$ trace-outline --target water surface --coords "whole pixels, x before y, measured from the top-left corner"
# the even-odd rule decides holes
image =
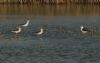
[[[99,22],[100,24],[100,17],[90,17],[86,16],[82,17],[68,16],[58,16],[50,17],[48,20],[48,17],[44,16],[35,16],[37,17],[31,16],[30,18],[26,16],[17,16],[11,15],[11,16],[1,17],[0,22],[0,32],[2,33],[0,36],[0,62],[3,63],[40,63],[77,63],[100,63],[100,59],[99,61],[100,55],[100,35],[98,34],[94,34],[96,33],[90,34],[82,34],[80,31],[80,26],[82,25],[91,29],[95,29],[99,31],[100,27]],[[30,19],[31,21],[29,26],[25,28],[22,27],[22,31],[17,38],[16,36],[15,38],[15,34],[10,32],[12,31],[10,30],[16,30],[16,27],[21,25],[21,24],[25,23],[27,19]],[[39,31],[42,26],[44,29],[44,33],[42,36],[38,36],[34,34],[35,32]]]

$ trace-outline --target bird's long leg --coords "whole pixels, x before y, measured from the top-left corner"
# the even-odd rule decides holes
[[[42,39],[43,35],[38,35],[37,37],[40,39]]]
[[[16,33],[14,36],[14,38],[18,39],[19,38],[19,34]]]
[[[4,35],[4,34],[0,32],[0,38],[5,36]]]

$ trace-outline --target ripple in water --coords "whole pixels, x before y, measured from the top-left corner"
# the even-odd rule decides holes
[[[43,20],[41,16],[41,22],[38,18],[37,20],[38,16],[37,18],[33,20],[35,21],[31,21],[31,23],[29,27],[25,28],[22,29],[22,31],[17,38],[16,38],[14,33],[11,33],[11,30],[16,30],[16,27],[23,23],[24,22],[20,20],[22,19],[17,19],[16,21],[13,19],[9,19],[6,21],[1,21],[0,26],[0,31],[4,34],[0,35],[0,62],[3,63],[52,63],[50,62],[55,63],[100,63],[99,59],[100,57],[100,44],[100,37],[99,35],[85,34],[81,34],[80,31],[80,26],[83,25],[88,27],[89,26],[95,26],[99,27],[100,25],[98,24],[100,19],[99,17],[65,17],[54,17],[52,18],[52,22],[47,22],[43,17]],[[41,27],[45,28],[44,29],[44,34],[40,36],[35,35],[34,33],[40,30]],[[86,19],[88,18],[88,20]],[[83,21],[84,19],[84,23]],[[99,20],[96,20],[97,19]]]

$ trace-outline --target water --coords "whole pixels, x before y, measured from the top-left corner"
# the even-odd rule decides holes
[[[100,59],[99,61],[100,55],[100,44],[100,32],[100,16],[99,18],[100,12],[100,7],[97,5],[45,5],[13,5],[8,4],[6,5],[0,5],[0,63],[100,63]],[[13,30],[16,30],[18,26],[20,26],[26,22],[28,18],[29,19],[32,21],[28,27],[24,28],[22,26],[22,32],[16,37],[14,33],[10,32]],[[97,30],[97,32],[88,33],[86,34],[82,34],[80,31],[80,26],[82,25],[93,30]],[[39,31],[42,26],[44,29],[44,34],[40,36],[38,36],[34,33],[38,31]]]
[[[33,16],[29,17],[25,16],[20,16],[10,15],[12,16],[8,16],[2,17],[1,15],[0,24],[0,32],[2,33],[0,36],[0,62],[3,63],[100,63],[100,59],[99,61],[100,55],[100,35],[98,34],[93,33],[91,34],[82,34],[80,31],[80,26],[82,25],[91,29],[95,29],[99,31],[100,29],[100,24],[99,26],[100,21],[100,17],[96,16],[85,16],[76,16],[78,17],[72,16],[54,16],[47,18],[49,17],[43,16]],[[25,23],[27,19],[30,19],[31,21],[30,25],[28,27],[24,28],[22,28],[22,32],[17,36],[19,37],[15,37],[15,34],[10,32],[12,31],[10,30],[16,30],[16,27],[21,25],[21,24]],[[44,29],[44,33],[42,36],[38,36],[34,34],[35,32],[39,31],[42,26]]]

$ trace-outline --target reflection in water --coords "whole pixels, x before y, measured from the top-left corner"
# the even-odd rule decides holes
[[[73,16],[88,15],[100,15],[100,9],[98,5],[20,5],[14,4],[16,5],[11,4],[13,5],[9,4],[7,5],[0,5],[0,14],[5,15],[27,15],[40,16],[40,15],[45,16],[70,16],[68,15]]]

